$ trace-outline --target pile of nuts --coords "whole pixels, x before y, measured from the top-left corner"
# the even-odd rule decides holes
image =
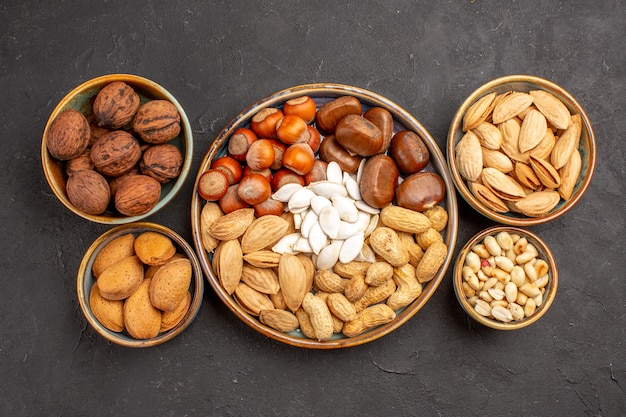
[[[582,126],[581,115],[571,113],[563,102],[550,93],[542,90],[534,90],[529,92],[511,91],[500,94],[493,92],[482,97],[473,104],[464,115],[462,128],[465,133],[455,148],[455,161],[460,175],[465,180],[471,193],[488,208],[499,213],[514,212],[530,217],[540,217],[549,213],[562,200],[567,201],[571,196],[580,173],[582,164],[579,148]]]
[[[482,316],[497,320],[504,323],[520,321],[532,316],[544,300],[544,295],[550,280],[549,264],[545,260],[540,258],[537,248],[524,236],[503,231],[494,235],[488,235],[467,253],[462,269],[462,287],[463,293],[476,312]]]
[[[134,216],[148,213],[159,202],[162,185],[178,177],[182,168],[183,156],[180,150],[170,142],[180,134],[180,115],[175,105],[166,100],[150,100],[142,104],[138,93],[129,85],[121,81],[115,81],[106,85],[98,92],[92,106],[92,113],[87,116],[74,109],[64,110],[51,122],[46,139],[46,146],[51,156],[64,164],[64,172],[67,177],[66,190],[69,201],[80,211],[93,215],[103,214],[108,208],[126,216]]]
[[[448,213],[441,204],[446,192],[442,178],[428,167],[430,155],[426,146],[415,132],[404,130],[394,133],[394,121],[390,112],[380,106],[364,110],[359,100],[351,96],[342,96],[327,102],[318,109],[312,97],[303,96],[286,101],[282,107],[264,108],[252,117],[249,126],[236,129],[228,140],[227,154],[214,160],[198,181],[198,195],[206,200],[201,212],[200,224],[202,244],[208,253],[212,253],[212,267],[222,287],[246,311],[268,326],[282,332],[300,331],[305,337],[322,341],[339,334],[350,338],[394,319],[397,311],[409,305],[421,295],[423,285],[434,278],[444,263],[448,250],[441,232],[447,227]]]
[[[134,339],[147,339],[152,338],[175,327],[186,315],[191,304],[191,295],[189,291],[193,273],[191,263],[185,254],[178,253],[175,246],[169,237],[157,232],[145,231],[136,236],[130,233],[118,237],[106,244],[96,256],[93,263],[92,272],[96,280],[91,288],[89,296],[89,305],[101,325],[114,332],[126,331]]]

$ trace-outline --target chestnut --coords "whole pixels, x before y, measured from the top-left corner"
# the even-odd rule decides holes
[[[419,172],[409,176],[396,188],[396,201],[399,206],[421,212],[434,206],[443,200],[445,196],[446,190],[443,179],[437,174],[433,172]]]
[[[389,148],[391,140],[393,136],[394,128],[394,122],[392,114],[387,109],[380,107],[372,107],[364,113],[363,117],[371,122],[379,128],[383,136],[381,147],[377,153],[384,153]]]
[[[322,160],[326,162],[336,161],[340,165],[343,171],[350,173],[354,173],[357,171],[362,158],[358,155],[352,155],[342,146],[338,143],[334,135],[328,135],[321,142],[319,150],[319,155]]]
[[[393,201],[399,176],[399,172],[395,162],[392,158],[384,154],[378,154],[368,159],[364,164],[359,187],[362,199],[371,207],[380,208],[385,207]]]
[[[413,174],[418,172],[424,168],[429,162],[430,152],[419,135],[412,131],[402,130],[395,134],[392,139],[390,152],[397,164],[400,170],[405,174]]]
[[[322,131],[328,133],[334,133],[336,126],[343,117],[350,114],[362,115],[362,106],[360,102],[356,97],[350,96],[342,96],[328,102],[321,106],[316,115],[316,123],[318,128]]]
[[[350,153],[366,157],[379,153],[383,144],[383,136],[381,131],[370,121],[359,115],[346,115],[337,125],[335,131],[335,135],[338,142]]]

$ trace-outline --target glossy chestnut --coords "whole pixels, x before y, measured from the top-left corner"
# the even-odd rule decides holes
[[[338,163],[341,167],[343,171],[350,173],[355,173],[357,170],[361,161],[362,157],[358,155],[352,155],[342,146],[337,141],[335,135],[329,135],[324,138],[320,144],[319,153],[320,158],[324,161],[329,162],[333,161]]]
[[[360,115],[348,115],[340,120],[336,127],[335,132],[336,139],[345,149],[351,153],[366,157],[374,155],[379,152],[383,143],[382,131],[371,122]]]
[[[322,105],[318,110],[316,116],[316,122],[318,129],[326,133],[334,133],[336,126],[343,117],[350,114],[362,115],[362,104],[356,97],[350,96],[341,96]]]
[[[393,201],[399,176],[399,171],[393,159],[385,154],[378,154],[368,159],[364,165],[359,186],[362,199],[371,207],[380,208],[385,207]]]
[[[381,132],[383,136],[383,140],[380,148],[377,153],[384,153],[389,148],[392,137],[393,137],[394,125],[393,117],[389,111],[382,107],[372,107],[364,113],[363,117],[373,123]]]
[[[391,140],[390,152],[397,164],[399,169],[405,174],[413,174],[419,172],[428,164],[430,156],[428,149],[421,138],[415,132],[407,130],[403,130],[396,133]]]
[[[433,172],[420,172],[409,176],[396,188],[396,200],[399,206],[421,212],[434,206],[444,199],[446,192],[445,185],[443,179],[437,174]]]

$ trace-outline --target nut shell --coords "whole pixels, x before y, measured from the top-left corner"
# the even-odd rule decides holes
[[[154,178],[162,184],[166,183],[180,175],[183,163],[183,157],[181,152],[176,146],[169,144],[161,144],[148,147],[144,152],[140,165],[142,174],[150,176]]]
[[[115,208],[122,214],[128,216],[134,216],[144,214],[150,211],[159,201],[161,190],[161,186],[159,182],[153,178],[145,175],[133,175],[119,185],[115,195]]]
[[[139,143],[130,133],[120,130],[116,130],[105,135],[96,141],[92,147],[91,152],[91,158],[97,171],[107,176],[116,177],[121,175],[131,170],[141,157],[141,151]]]
[[[115,81],[105,86],[97,95],[94,101],[93,108],[93,112],[98,125],[104,127],[112,129],[118,129],[130,123],[140,106],[140,98],[133,88],[124,82],[120,81]]]
[[[109,186],[105,178],[94,170],[82,170],[75,173],[68,178],[66,185],[66,190],[68,198],[72,204],[78,209],[88,214],[96,215],[104,212],[109,204],[110,198],[110,191]]]
[[[53,121],[47,133],[46,144],[48,150],[53,157],[59,160],[68,160],[77,157],[83,153],[89,144],[90,132],[89,123],[83,114],[74,109],[63,110]]]
[[[170,102],[166,100],[151,100],[142,105],[139,108],[133,120],[133,129],[146,143],[157,144],[165,143],[177,137],[181,130],[180,121],[180,116],[176,107]]]

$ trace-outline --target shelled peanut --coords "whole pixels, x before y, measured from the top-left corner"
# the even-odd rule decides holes
[[[465,258],[462,270],[462,285],[463,293],[476,312],[482,316],[494,319],[506,323],[514,321],[520,321],[532,316],[544,301],[544,294],[550,282],[549,264],[539,256],[538,249],[525,237],[503,231],[493,235],[488,235],[468,252]]]
[[[529,92],[513,91],[498,94],[494,92],[486,95],[475,102],[464,115],[462,124],[463,136],[455,146],[455,162],[461,177],[465,180],[470,191],[479,201],[490,209],[500,213],[515,212],[530,217],[544,216],[556,207],[561,201],[570,199],[581,170],[581,157],[579,146],[582,129],[582,120],[580,114],[572,114],[563,102],[551,93],[541,90],[534,90]]]

